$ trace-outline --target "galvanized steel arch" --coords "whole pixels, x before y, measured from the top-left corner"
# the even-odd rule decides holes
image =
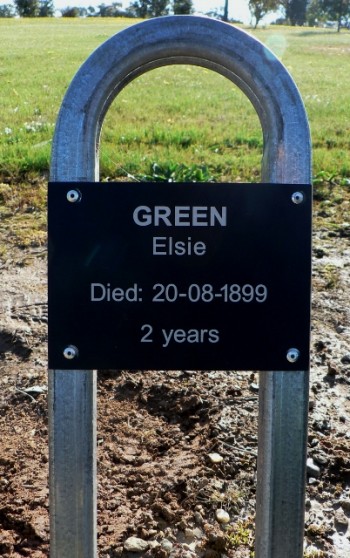
[[[58,181],[94,181],[99,179],[98,153],[100,133],[103,119],[112,101],[125,86],[138,76],[152,69],[171,64],[190,64],[202,66],[215,71],[231,80],[247,95],[257,112],[262,126],[264,141],[264,149],[262,165],[262,181],[276,183],[309,183],[311,178],[311,155],[309,129],[304,107],[294,82],[283,65],[269,49],[243,30],[206,17],[186,16],[172,16],[148,20],[130,27],[116,34],[96,49],[81,67],[70,84],[62,104],[57,122],[52,150],[51,179]]]

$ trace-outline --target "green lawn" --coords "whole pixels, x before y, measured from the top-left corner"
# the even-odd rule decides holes
[[[229,81],[213,72],[192,66],[172,66],[148,72],[127,86],[114,102],[105,120],[102,137],[101,160],[101,177],[122,178],[129,176],[159,175],[167,177],[173,173],[180,179],[209,179],[233,181],[256,181],[260,179],[260,165],[262,146],[262,135],[258,118],[246,97]],[[95,48],[109,37],[134,21],[129,20],[91,18],[87,19],[0,19],[0,176],[7,179],[41,175],[48,171],[52,136],[59,107],[67,87],[78,68]],[[334,30],[279,27],[272,26],[253,32],[259,39],[268,44],[284,63],[297,83],[306,106],[311,128],[314,153],[314,174],[327,180],[334,176],[338,182],[346,184],[350,178],[350,34],[346,31],[337,34]]]

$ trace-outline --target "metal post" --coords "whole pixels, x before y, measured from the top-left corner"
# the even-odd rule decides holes
[[[264,151],[262,166],[262,180],[266,182],[301,184],[310,182],[310,141],[307,119],[297,88],[285,68],[269,49],[244,31],[211,19],[189,16],[173,16],[149,20],[126,29],[109,39],[90,56],[77,73],[65,96],[56,126],[52,153],[51,180],[58,182],[98,181],[98,145],[103,118],[115,96],[131,81],[146,71],[169,64],[195,64],[220,73],[242,89],[256,109],[263,129]],[[303,528],[302,505],[304,486],[308,372],[279,372],[262,374],[260,425],[256,558],[301,558]],[[93,371],[68,371],[50,371],[50,475],[51,497],[51,558],[96,558],[96,506],[95,433],[96,377]],[[296,505],[290,505],[294,494]],[[286,542],[289,532],[291,542]]]
[[[96,371],[88,370],[49,370],[49,448],[50,452],[49,467],[50,511],[50,558],[97,558],[97,523],[96,434],[96,388],[97,376]],[[96,154],[91,154],[81,162],[76,151],[76,133],[79,128],[79,115],[75,114],[69,126],[60,127],[60,117],[56,123],[60,133],[56,132],[53,146],[52,157],[57,157],[62,164],[51,167],[50,179],[56,181],[70,181],[74,182],[95,180],[98,161]]]
[[[260,396],[258,448],[257,516],[256,525],[256,558],[298,558],[303,556],[304,511],[305,485],[306,448],[308,397],[308,373],[303,371],[290,372],[269,372],[260,374]]]
[[[50,439],[50,486],[51,556],[55,558],[88,558],[96,556],[97,549],[96,530],[96,460],[95,451],[96,429],[96,373],[92,371],[62,371],[56,370],[49,373],[49,397],[50,419],[49,423]]]

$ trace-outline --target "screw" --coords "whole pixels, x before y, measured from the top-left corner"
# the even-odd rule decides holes
[[[65,348],[63,352],[64,357],[68,360],[71,360],[77,357],[78,355],[78,350],[75,346],[71,345]]]
[[[81,192],[77,190],[73,189],[67,192],[67,200],[71,203],[75,203],[80,201],[81,199]]]
[[[297,361],[300,355],[300,354],[299,350],[295,348],[288,349],[286,357],[289,362],[294,363]]]
[[[291,197],[293,203],[297,205],[302,203],[304,200],[304,195],[302,192],[296,191],[298,192],[294,192]]]

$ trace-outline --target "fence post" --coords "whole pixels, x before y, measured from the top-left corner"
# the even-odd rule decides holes
[[[151,69],[170,64],[195,64],[220,73],[242,89],[256,109],[262,126],[264,141],[262,168],[262,182],[304,184],[311,181],[311,156],[309,130],[304,108],[296,86],[285,68],[269,49],[244,31],[211,19],[192,16],[171,16],[147,21],[128,28],[109,39],[90,56],[77,73],[68,89],[57,121],[52,151],[51,180],[55,182],[86,182],[99,180],[98,153],[100,132],[104,116],[116,95],[132,80]],[[308,371],[288,372],[261,372],[259,431],[259,453],[257,499],[256,558],[301,558],[302,554],[308,387]],[[97,554],[96,541],[96,372],[51,370],[49,374],[51,541],[51,558],[95,558]]]

